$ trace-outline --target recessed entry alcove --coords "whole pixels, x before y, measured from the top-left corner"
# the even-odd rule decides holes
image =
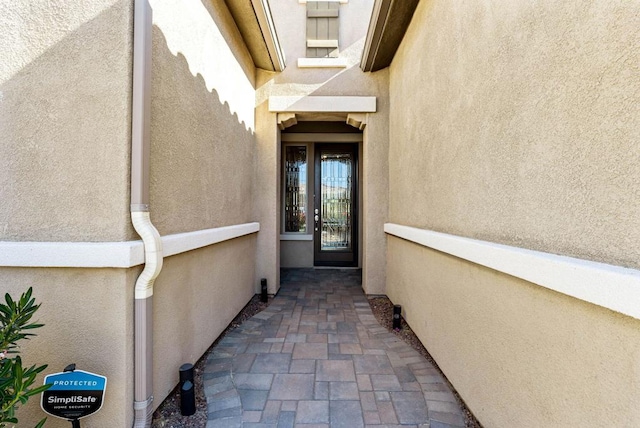
[[[364,132],[368,110],[375,110],[375,97],[309,97],[293,102],[294,112],[279,112],[277,116],[281,145],[280,267],[312,267],[317,266],[356,267],[361,266],[362,230],[363,221],[362,216],[362,164]],[[355,106],[353,98],[360,98],[361,105]],[[343,111],[353,108],[357,111]]]

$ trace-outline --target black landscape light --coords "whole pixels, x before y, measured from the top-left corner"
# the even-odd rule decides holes
[[[267,283],[267,279],[266,278],[262,278],[261,281],[261,302],[266,303],[268,302]]]
[[[396,330],[401,330],[401,305],[394,305],[393,312],[393,329]]]
[[[189,363],[185,363],[179,368],[180,384],[180,401],[181,415],[185,416],[189,416],[194,414],[196,410],[195,401],[194,374],[194,369],[193,365]]]

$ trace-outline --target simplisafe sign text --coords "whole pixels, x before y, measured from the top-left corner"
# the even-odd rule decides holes
[[[104,392],[106,388],[107,378],[103,376],[79,370],[52,374],[45,377],[44,383],[52,385],[50,389],[42,393],[41,406],[44,411],[50,415],[69,420],[76,420],[90,415],[98,411],[102,407],[103,403]]]

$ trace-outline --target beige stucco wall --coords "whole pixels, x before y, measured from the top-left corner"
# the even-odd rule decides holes
[[[640,144],[640,5],[637,1],[577,2],[519,2],[487,0],[475,3],[435,1],[421,2],[391,68],[391,198],[390,217],[392,222],[631,267],[640,267],[640,229],[637,224],[640,212]]]
[[[34,297],[43,304],[35,320],[45,324],[31,341],[24,343],[22,356],[26,364],[49,364],[44,374],[59,372],[70,363],[76,363],[78,368],[107,376],[108,382],[104,408],[87,420],[96,427],[131,426],[133,414],[133,288],[141,267],[129,269],[46,269],[0,268],[0,283],[6,291],[17,297],[30,286],[34,286]],[[154,407],[159,406],[178,383],[178,367],[185,362],[195,363],[255,293],[256,234],[254,234],[167,258],[154,287]],[[29,426],[44,416],[37,396],[19,413],[21,425]],[[56,427],[69,426],[67,422],[50,417],[47,426]]]
[[[298,68],[297,59],[306,56],[306,5],[286,0],[275,0],[270,2],[277,33],[287,60],[287,68],[281,73],[276,74],[264,72],[258,72],[257,85],[258,124],[268,119],[270,128],[268,135],[258,135],[262,142],[262,150],[268,150],[269,156],[258,157],[257,175],[268,195],[275,195],[281,185],[279,169],[269,172],[276,180],[263,181],[267,176],[263,174],[273,163],[273,156],[280,157],[280,148],[277,137],[276,115],[266,111],[268,96],[291,95],[328,96],[375,96],[377,100],[377,112],[369,115],[364,137],[362,162],[363,168],[363,243],[362,249],[363,287],[367,293],[378,294],[384,293],[385,248],[384,243],[383,225],[387,218],[387,159],[389,103],[388,98],[388,72],[364,73],[358,68],[369,21],[363,18],[371,15],[372,2],[364,0],[352,0],[340,6],[340,57],[347,61],[347,68]],[[275,226],[266,237],[265,229],[260,230],[266,241],[278,240],[280,230],[278,210],[262,210],[261,226],[267,222]],[[267,253],[259,252],[259,267],[261,258],[277,259],[271,250]],[[272,261],[263,264],[271,266]]]
[[[389,237],[388,295],[393,302],[402,305],[404,316],[474,414],[485,427],[572,427],[593,426],[636,427],[640,422],[640,410],[636,404],[640,398],[639,366],[640,356],[640,321],[442,253],[428,249],[398,238]]]
[[[133,416],[133,302],[133,280],[140,269],[84,269],[50,268],[31,269],[21,268],[0,268],[0,288],[16,299],[31,286],[36,301],[42,304],[33,320],[46,325],[35,331],[37,336],[21,343],[21,355],[25,366],[47,364],[48,368],[37,378],[36,385],[41,385],[45,375],[60,372],[69,364],[76,363],[76,368],[107,376],[107,385],[103,408],[87,420],[91,427],[106,428],[130,426]],[[32,426],[46,414],[40,409],[40,395],[32,398],[26,406],[18,411],[20,426]],[[69,426],[69,422],[49,416],[46,426],[53,428]]]
[[[54,0],[46,3],[33,1],[3,2],[0,6],[0,59],[0,194],[0,241],[121,241],[133,237],[129,216],[130,111],[133,1],[99,0],[75,3]],[[36,318],[45,325],[32,340],[24,344],[23,355],[26,364],[49,364],[45,374],[58,372],[72,362],[79,368],[108,376],[107,392],[103,409],[91,418],[91,427],[128,426],[132,421],[133,331],[133,283],[138,269],[1,268],[0,272],[0,290],[16,296],[33,285],[35,298],[43,304]],[[20,426],[32,426],[44,415],[39,406],[39,397],[34,397],[20,413]],[[67,422],[50,417],[46,426],[55,427],[69,426]]]
[[[0,45],[0,133],[0,199],[11,202],[0,205],[0,241],[122,241],[139,239],[129,220],[129,186],[133,1],[95,1],[75,5],[53,0],[45,5],[32,1],[2,4],[0,18],[3,35]],[[186,1],[150,1],[154,14],[151,128],[151,217],[162,235],[187,232],[254,221],[252,200],[255,118],[255,68],[223,1]],[[108,376],[106,406],[88,421],[92,427],[131,426],[133,415],[133,288],[141,267],[129,269],[30,269],[0,268],[0,289],[18,293],[33,283],[38,298],[44,302],[39,319],[47,325],[25,349],[26,362],[51,364],[48,373],[62,370],[71,361],[81,368]],[[155,286],[155,407],[177,383],[177,366],[197,360],[255,292],[255,259],[256,239],[253,235],[168,258]],[[25,426],[42,414],[35,399],[25,411]],[[50,418],[47,426],[68,426]]]
[[[153,295],[154,315],[154,407],[157,407],[178,383],[178,368],[185,363],[195,363],[252,297],[255,293],[255,280],[254,269],[256,246],[256,235],[250,235],[164,259],[163,271],[156,282]]]
[[[255,149],[254,102],[255,98],[253,62],[223,1],[206,2],[192,0],[188,1],[151,1],[154,17],[153,40],[153,63],[151,125],[151,197],[152,219],[162,235],[249,222],[253,220],[252,209],[253,156]]]
[[[276,114],[270,113],[266,102],[261,102],[256,108],[257,139],[254,157],[255,167],[253,178],[254,182],[254,216],[260,224],[260,232],[257,239],[256,278],[267,278],[268,292],[273,295],[279,290],[280,242],[279,238],[280,230],[280,192],[281,145],[279,132],[276,122]]]
[[[160,1],[152,0],[153,18],[153,63],[151,123],[151,218],[162,235],[240,224],[255,221],[253,196],[254,156],[256,151],[255,98],[255,69],[251,58],[224,2],[192,0]],[[255,289],[256,235],[237,239],[165,259],[162,272],[156,283],[154,297],[154,406],[158,406],[178,382],[178,367],[185,362],[195,363],[254,294]]]
[[[0,6],[0,59],[0,136],[0,200],[12,202],[0,204],[0,240],[15,241],[89,241],[122,240],[131,235],[128,225],[128,167],[129,159],[132,22],[132,0],[99,0],[73,3],[55,0],[44,3],[35,1],[3,2]]]
[[[362,251],[362,280],[365,293],[370,294],[385,294],[386,274],[386,253],[385,236],[383,230],[384,223],[388,221],[389,173],[389,122],[390,106],[388,93],[389,76],[388,71],[384,70],[367,76],[376,78],[367,84],[367,88],[376,88],[377,98],[377,113],[367,115],[367,124],[363,132],[362,157],[362,219],[361,217],[363,242]]]
[[[421,2],[390,69],[390,222],[628,267],[639,268],[640,175],[638,171],[640,131],[640,2],[580,2],[438,1]],[[387,292],[393,301],[403,305],[405,316],[468,405],[486,427],[531,426],[637,426],[640,421],[638,406],[639,321],[482,267],[389,236]]]

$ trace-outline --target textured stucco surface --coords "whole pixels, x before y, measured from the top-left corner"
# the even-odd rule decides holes
[[[270,3],[278,35],[287,60],[287,68],[280,74],[258,72],[256,102],[260,109],[267,101],[269,96],[288,95],[331,96],[377,96],[377,112],[369,115],[364,137],[362,156],[360,161],[363,166],[362,198],[363,244],[360,249],[363,269],[363,287],[367,293],[384,294],[385,251],[383,225],[387,218],[388,175],[387,171],[388,123],[389,108],[388,95],[388,72],[374,73],[364,73],[358,68],[372,6],[372,2],[364,0],[352,0],[340,6],[340,57],[347,61],[348,67],[331,69],[315,68],[297,68],[297,59],[306,56],[306,5],[284,0],[275,0]],[[259,157],[256,168],[261,186],[268,187],[268,193],[256,192],[256,195],[274,195],[281,184],[278,170],[269,172],[279,179],[264,182],[264,172],[273,161],[272,156],[279,156],[280,150],[277,139],[271,131],[269,135],[259,136],[263,150],[269,150],[270,156]],[[261,234],[270,233],[264,240],[278,240],[280,231],[278,212],[274,210],[262,210],[261,227],[267,221],[277,227],[272,230],[261,229]],[[269,119],[275,125],[275,115],[258,116],[258,122]],[[259,253],[259,258],[266,257],[274,259],[275,255]],[[264,163],[263,167],[258,166],[260,162]]]
[[[402,224],[631,267],[640,267],[640,228],[637,223],[640,216],[640,89],[640,3],[636,1],[541,2],[483,1],[435,1],[421,2],[391,67],[390,221]]]
[[[75,5],[54,0],[46,3],[29,1],[1,5],[0,24],[7,35],[0,40],[0,160],[0,200],[11,202],[0,205],[0,240],[63,241],[117,241],[139,239],[129,220],[130,112],[133,1],[94,1]],[[151,216],[162,235],[253,222],[255,68],[223,1],[184,1],[151,1],[154,16],[151,127]],[[18,293],[34,284],[37,297],[44,302],[38,318],[47,325],[26,348],[27,362],[51,364],[48,373],[62,370],[69,362],[109,377],[105,407],[87,422],[93,427],[127,427],[133,423],[133,287],[142,267],[130,269],[0,269],[0,290]],[[155,370],[154,374],[156,407],[177,383],[177,369],[184,361],[195,362],[255,293],[256,235],[167,258],[157,283],[154,299]],[[25,426],[43,415],[34,399],[25,410]],[[49,419],[48,427],[68,426],[68,422]]]
[[[280,242],[279,238],[280,230],[280,197],[281,193],[280,164],[281,143],[276,122],[276,114],[268,112],[266,101],[256,107],[257,137],[255,155],[255,168],[253,176],[254,188],[254,216],[260,224],[260,230],[257,241],[256,278],[267,278],[268,290],[269,294],[275,294],[279,288]]]
[[[386,266],[386,248],[385,235],[383,231],[384,223],[388,221],[389,173],[388,155],[389,151],[389,118],[390,110],[388,91],[388,70],[375,73],[376,79],[368,84],[369,88],[375,87],[377,95],[377,113],[367,115],[367,124],[364,130],[361,161],[362,175],[362,202],[361,217],[363,244],[362,248],[363,288],[366,294],[385,294]]]
[[[154,11],[151,128],[151,199],[152,219],[162,235],[237,224],[252,221],[252,195],[253,159],[255,148],[254,102],[255,98],[253,65],[223,1],[210,2],[208,9],[200,0],[186,1],[152,1]]]
[[[37,386],[43,383],[44,375],[59,372],[70,363],[76,363],[77,368],[106,376],[108,380],[104,406],[101,410],[90,418],[90,427],[107,428],[131,426],[133,418],[133,283],[138,269],[45,269],[0,268],[0,291],[9,293],[15,298],[32,286],[35,299],[42,304],[33,320],[46,325],[35,331],[37,336],[20,344],[23,361],[26,365],[48,364],[48,368],[36,381]],[[18,412],[21,427],[32,426],[46,414],[40,409],[39,396],[31,399],[27,406]],[[68,427],[69,422],[49,416],[46,426],[51,428]]]
[[[286,0],[274,0],[269,2],[279,39],[287,61],[287,67],[282,73],[274,74],[268,84],[270,95],[296,95],[300,94],[317,95],[377,95],[372,88],[363,83],[376,79],[376,75],[365,74],[358,68],[368,26],[368,18],[371,13],[373,3],[368,0],[353,0],[340,5],[339,49],[341,58],[347,60],[348,68],[310,69],[297,67],[297,59],[306,57],[306,4],[300,4]]]
[[[640,158],[640,2],[580,2],[438,1],[421,2],[390,69],[391,104],[389,162],[390,222],[629,267],[639,268]],[[402,304],[408,321],[484,427],[582,426],[637,426],[640,420],[638,397],[639,321],[508,276],[393,237],[388,237],[387,292],[394,303]]]
[[[15,241],[102,241],[127,239],[130,229],[128,225],[128,181],[129,169],[132,1],[99,0],[73,3],[56,0],[44,2],[30,1],[5,2],[0,5],[0,26],[2,33],[0,40],[0,172],[0,200],[11,202],[0,204],[0,240]]]
[[[254,269],[256,246],[256,235],[250,235],[165,259],[163,271],[156,281],[153,298],[154,312],[154,407],[157,407],[178,383],[178,368],[185,363],[195,363],[252,297],[255,293],[255,278]]]
[[[640,321],[554,292],[527,282],[394,237],[389,237],[387,293],[393,302],[402,305],[404,316],[476,417],[487,427],[568,427],[597,426],[636,427],[640,422],[640,412],[637,403],[640,398],[639,366],[640,356]]]
[[[256,146],[255,127],[255,70],[251,58],[223,1],[155,1],[150,2],[154,13],[151,127],[151,218],[162,235],[206,229],[255,221],[253,183]],[[256,289],[255,272],[257,237],[253,235],[167,258],[155,286],[154,299],[154,406],[157,407],[178,382],[178,367],[185,362],[195,363],[254,294]]]

